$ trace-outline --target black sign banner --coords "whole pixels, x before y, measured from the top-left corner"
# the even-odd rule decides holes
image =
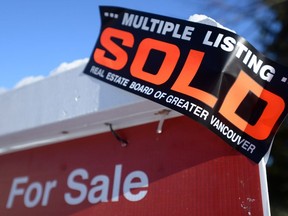
[[[243,38],[229,31],[215,27],[174,18],[122,8],[101,6],[100,10],[102,21],[100,35],[84,73],[110,84],[141,96],[170,108],[190,117],[204,125],[237,150],[252,160],[258,163],[269,149],[277,130],[287,113],[288,90],[287,92],[288,80],[287,68],[272,61],[261,54]]]

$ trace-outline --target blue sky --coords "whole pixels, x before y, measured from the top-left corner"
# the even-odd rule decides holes
[[[205,1],[195,0],[147,0],[143,1],[129,0],[52,0],[48,1],[30,0],[3,0],[0,4],[0,27],[1,31],[0,38],[0,89],[12,89],[21,80],[28,77],[38,77],[42,78],[47,76],[60,65],[64,63],[68,64],[76,60],[89,58],[98,36],[100,25],[100,20],[98,8],[99,5],[110,5],[119,6],[185,19],[195,13],[208,15],[227,27],[232,29],[245,38],[259,50],[261,47],[256,39],[258,34],[256,29],[252,22],[247,19],[247,15],[238,9],[242,7],[245,8],[246,3],[251,1],[245,0],[241,1],[231,0],[226,1],[216,0]]]

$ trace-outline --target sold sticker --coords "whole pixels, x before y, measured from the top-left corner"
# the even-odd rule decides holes
[[[101,6],[100,10],[102,21],[102,25],[99,38],[84,73],[108,83],[168,107],[190,117],[204,125],[215,133],[234,148],[255,162],[259,162],[269,149],[277,129],[287,114],[286,100],[288,101],[287,81],[288,75],[286,73],[288,69],[268,59],[260,53],[243,38],[229,31],[206,25],[168,17],[117,7],[107,7]]]

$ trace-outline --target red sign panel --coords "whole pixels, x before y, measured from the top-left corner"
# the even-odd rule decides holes
[[[128,145],[123,148],[110,132],[72,140],[40,148],[0,156],[0,215],[27,215],[31,216],[72,215],[76,216],[93,215],[101,215],[110,216],[123,215],[127,216],[142,215],[188,216],[195,215],[199,216],[210,215],[216,216],[263,215],[258,165],[249,160],[229,146],[213,133],[187,117],[180,117],[165,121],[163,134],[156,134],[157,122],[116,131],[123,137],[128,140]]]

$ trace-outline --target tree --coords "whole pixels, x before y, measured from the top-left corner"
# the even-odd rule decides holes
[[[266,52],[274,58],[280,63],[284,65],[288,66],[288,24],[288,0],[262,0],[275,14],[274,19],[268,20],[263,19],[261,25],[263,32],[266,37],[266,41],[263,41],[266,48]]]
[[[276,215],[283,216],[288,215],[288,132],[288,120],[286,119],[279,130],[272,148],[270,159],[267,170],[269,191],[272,215]],[[260,23],[264,38],[261,39],[264,46],[266,54],[270,56],[280,63],[284,65],[288,66],[288,0],[263,0],[263,3],[267,5],[275,14],[274,19],[266,20],[263,18]]]

